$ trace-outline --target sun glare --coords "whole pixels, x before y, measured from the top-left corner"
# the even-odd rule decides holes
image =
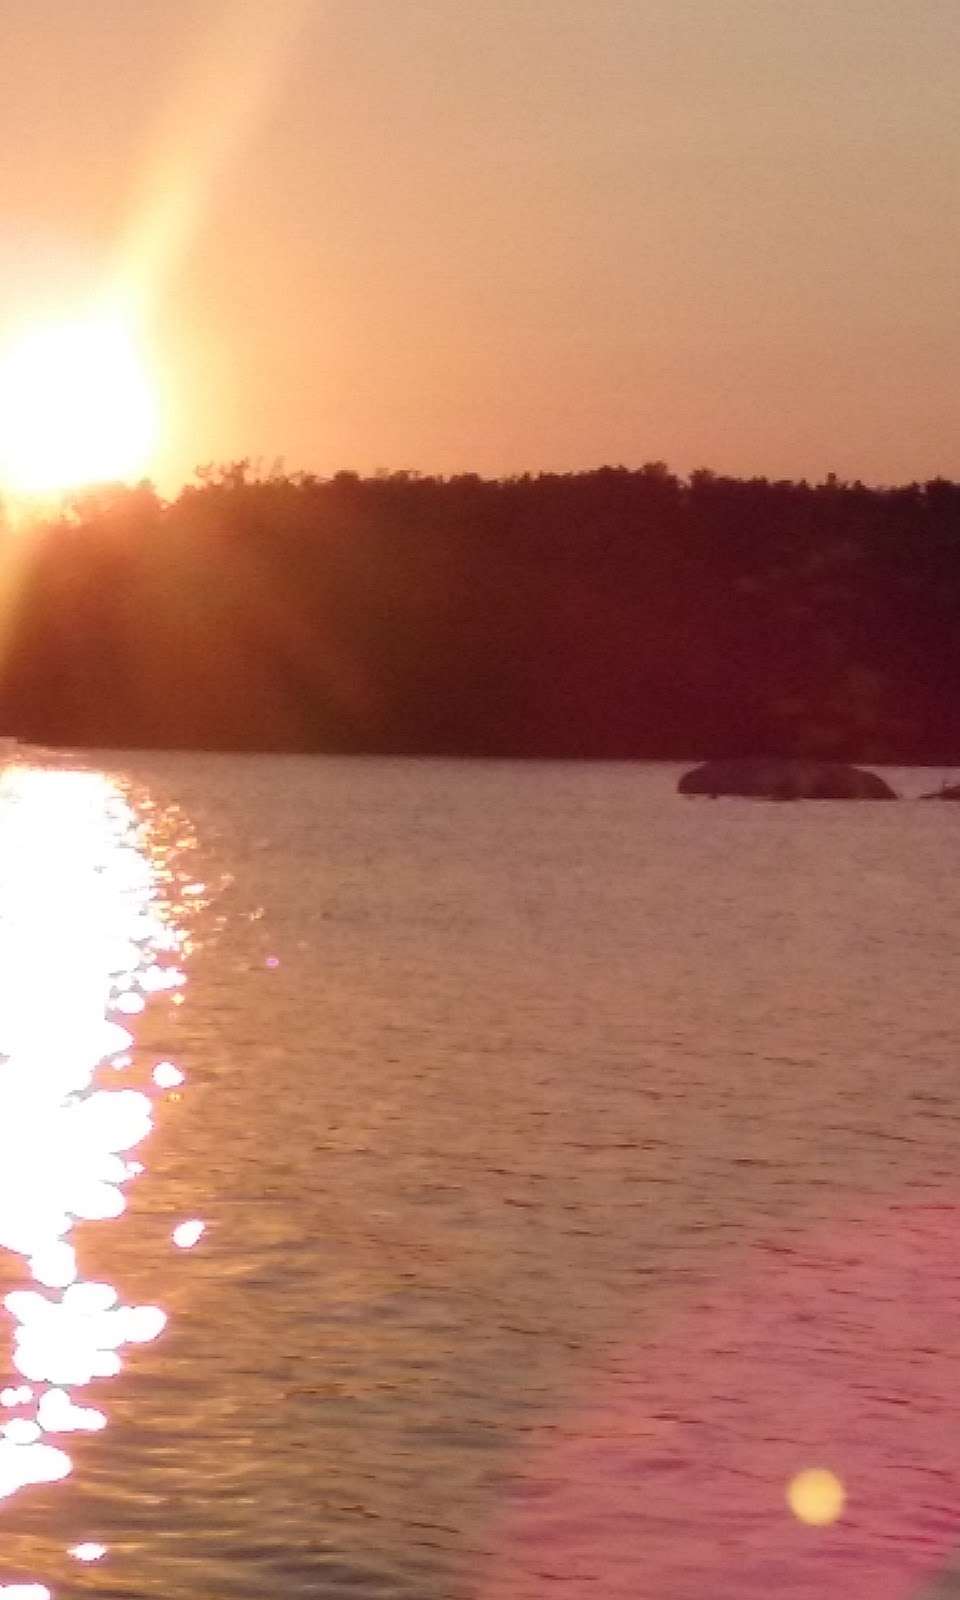
[[[127,480],[145,473],[156,441],[155,403],[146,365],[132,332],[118,320],[102,317],[68,322],[50,323],[22,329],[0,351],[0,488],[15,495],[43,496],[106,481]]]

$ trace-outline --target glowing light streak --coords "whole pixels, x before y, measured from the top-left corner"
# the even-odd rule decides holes
[[[312,0],[271,0],[271,5],[240,7],[226,0],[207,38],[195,37],[190,77],[173,94],[163,126],[158,129],[154,157],[142,181],[140,203],[129,227],[113,291],[135,316],[148,315],[183,258],[209,210],[211,198],[274,94],[296,42],[313,9]]]

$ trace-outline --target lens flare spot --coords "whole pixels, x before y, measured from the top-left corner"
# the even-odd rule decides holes
[[[807,1469],[796,1475],[789,1483],[787,1489],[787,1501],[795,1516],[801,1521],[811,1526],[827,1526],[836,1521],[843,1511],[846,1498],[844,1485],[836,1475],[826,1469]]]

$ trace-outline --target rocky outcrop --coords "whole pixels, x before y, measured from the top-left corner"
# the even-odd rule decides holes
[[[678,790],[682,795],[734,796],[783,800],[895,799],[896,795],[886,782],[874,773],[845,764],[798,758],[746,758],[709,761],[684,774],[679,781]]]
[[[940,790],[923,795],[920,798],[927,800],[937,800],[960,801],[960,785],[954,785],[950,786],[944,785]]]

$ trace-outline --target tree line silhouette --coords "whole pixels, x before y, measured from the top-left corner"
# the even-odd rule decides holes
[[[29,530],[7,527],[0,537],[0,729],[33,742],[70,745],[614,758],[800,753],[862,761],[955,763],[960,757],[960,485],[943,479],[897,487],[741,479],[702,470],[680,479],[663,464],[489,480],[472,475],[262,473],[242,462],[203,470],[169,503],[148,485],[87,491]]]

